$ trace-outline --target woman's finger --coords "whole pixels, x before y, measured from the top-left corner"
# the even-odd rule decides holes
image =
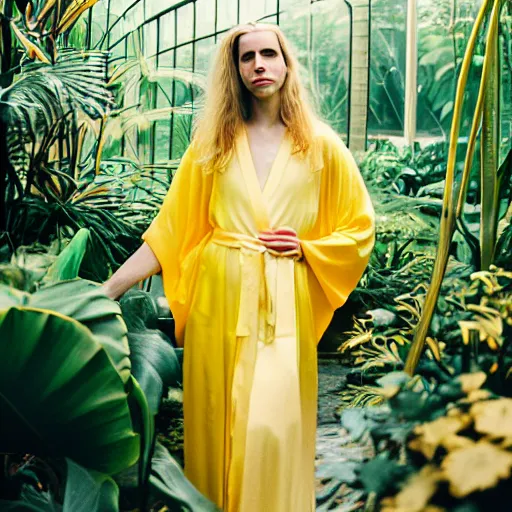
[[[291,241],[295,242],[298,241],[297,237],[295,236],[278,234],[280,235],[273,234],[269,235],[265,234],[260,234],[259,237],[261,240],[270,241],[278,240],[287,241]]]
[[[285,234],[290,235],[295,237],[297,236],[297,232],[293,229],[287,226],[282,226],[284,227],[280,227],[272,232],[276,233],[274,234]]]
[[[297,242],[291,242],[285,241],[287,242],[276,240],[278,241],[272,241],[264,242],[265,247],[276,250],[293,250],[298,248],[300,244]]]

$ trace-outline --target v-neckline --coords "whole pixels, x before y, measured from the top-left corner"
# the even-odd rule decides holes
[[[261,195],[265,197],[268,190],[271,186],[274,176],[276,173],[276,168],[279,168],[283,163],[283,158],[286,154],[285,150],[288,133],[288,129],[286,128],[279,144],[277,152],[269,170],[264,184],[261,186],[256,169],[252,152],[251,150],[247,128],[243,125],[242,132],[242,138],[246,154],[247,152],[247,162]]]
[[[291,154],[291,144],[286,130],[273,163],[270,170],[263,188],[261,186],[259,182],[251,152],[247,132],[244,125],[239,134],[235,145],[240,167],[248,192],[253,211],[257,229],[260,231],[271,229],[270,215],[269,208],[268,199],[272,194],[279,181],[279,169],[283,170],[285,167]]]

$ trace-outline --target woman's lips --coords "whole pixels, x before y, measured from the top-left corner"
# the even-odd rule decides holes
[[[269,79],[259,79],[254,81],[253,80],[253,85],[256,86],[264,86],[269,85],[273,83],[273,81]]]

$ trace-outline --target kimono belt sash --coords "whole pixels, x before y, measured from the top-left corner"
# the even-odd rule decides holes
[[[246,234],[223,231],[215,228],[211,241],[216,244],[238,250],[241,273],[239,309],[236,330],[236,337],[248,337],[255,328],[259,341],[270,343],[282,337],[296,337],[295,286],[295,260],[300,259],[300,250],[281,252],[267,249],[259,239]],[[263,310],[262,321],[258,321],[260,317],[259,310]]]

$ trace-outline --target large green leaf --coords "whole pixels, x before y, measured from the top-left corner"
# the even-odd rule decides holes
[[[90,233],[88,229],[82,227],[75,235],[69,243],[49,268],[44,278],[45,283],[56,282],[73,279],[77,278],[83,258],[86,252]]]
[[[504,4],[504,0],[496,0],[493,7],[486,44],[486,51],[483,74],[486,79],[485,88],[482,88],[483,100],[481,157],[481,205],[480,236],[481,270],[488,270],[490,265],[494,262],[494,256],[497,238],[497,229],[499,217],[499,183],[498,179],[500,136],[500,110],[499,65],[499,21],[501,9]]]
[[[368,493],[375,493],[379,496],[390,490],[395,489],[398,483],[403,480],[408,473],[407,467],[398,465],[395,461],[387,459],[387,455],[381,455],[366,463],[361,469],[359,477],[365,488]]]
[[[66,458],[67,468],[67,475],[64,496],[63,512],[77,512],[81,511],[94,512],[119,512],[119,490],[117,485],[112,478],[105,474],[83,468],[72,460]]]
[[[13,290],[4,285],[0,285],[0,310],[13,306],[24,306],[56,312],[76,320],[88,328],[94,337],[103,347],[107,352],[124,382],[129,379],[131,364],[129,358],[129,348],[126,336],[127,330],[118,304],[107,297],[102,291],[99,285],[85,280],[77,280],[63,281],[43,287],[34,294],[30,294]]]
[[[157,414],[163,394],[167,394],[168,388],[177,386],[181,376],[181,367],[173,347],[163,339],[161,332],[154,330],[149,330],[139,333],[128,333],[132,371],[133,376],[137,379],[147,398],[150,410],[153,415]]]
[[[83,466],[108,474],[114,474],[132,465],[137,461],[139,452],[139,437],[133,431],[127,397],[123,383],[108,354],[84,326],[73,320],[53,313],[33,309],[11,308],[0,313],[0,451],[70,457]]]
[[[154,418],[148,406],[148,402],[144,393],[135,378],[131,376],[130,408],[136,431],[140,434],[141,438],[140,456],[138,466],[138,474],[139,508],[144,511],[147,505],[148,491],[148,487],[155,436]]]
[[[128,329],[128,339],[130,350],[130,358],[132,365],[131,372],[141,387],[147,399],[152,414],[156,416],[163,395],[167,393],[167,388],[178,386],[181,381],[181,366],[172,345],[165,338],[162,332],[151,328],[156,326],[157,308],[151,295],[142,291],[129,290],[120,300],[120,304]]]
[[[181,510],[189,512],[219,512],[219,509],[211,502],[196,490],[194,486],[188,481],[179,465],[162,445],[156,442],[155,452],[152,462],[152,474],[150,478],[151,492],[171,510],[176,510],[181,506]]]
[[[0,500],[0,510],[3,512],[62,512],[62,506],[56,502],[53,496],[50,492],[42,492],[27,484],[23,486],[21,493],[18,499],[14,501],[10,500]]]

